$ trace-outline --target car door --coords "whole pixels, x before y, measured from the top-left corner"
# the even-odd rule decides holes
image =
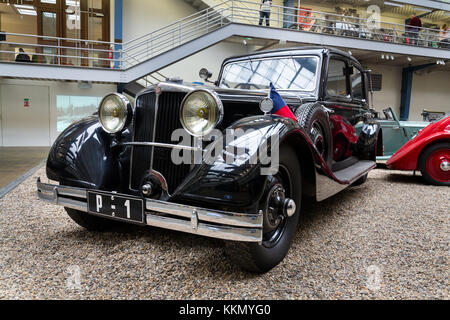
[[[333,159],[337,162],[341,161],[352,155],[351,144],[355,143],[356,139],[354,126],[357,124],[357,118],[355,116],[360,110],[360,106],[354,103],[351,94],[349,74],[349,62],[347,58],[339,55],[331,55],[328,61],[324,93],[325,98],[323,104],[328,108],[332,110],[330,117],[333,137]]]
[[[350,94],[348,76],[346,73],[347,66],[347,62],[345,58],[336,55],[332,55],[328,62],[326,79],[325,98],[324,105],[333,110],[334,114],[339,115],[348,120],[353,116],[353,109],[351,105],[352,100]]]
[[[366,86],[367,82],[365,73],[360,65],[355,63],[354,61],[349,61],[349,76],[351,95],[354,109],[354,113],[353,118],[354,118],[354,122],[359,123],[364,121],[364,114],[369,112],[368,108],[367,99],[367,95],[368,91]]]

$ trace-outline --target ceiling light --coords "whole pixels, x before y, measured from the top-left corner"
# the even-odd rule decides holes
[[[29,5],[17,5],[16,3],[15,7],[19,13],[19,14],[24,15],[28,15],[37,16],[37,13],[33,6]]]
[[[416,11],[431,12],[432,12],[432,10],[424,8],[418,7],[417,7],[412,8]]]
[[[408,62],[411,62],[413,60],[409,57],[407,57]]]
[[[77,0],[66,0],[66,6],[80,7],[79,6],[79,1]]]
[[[405,5],[389,2],[385,1],[384,4],[386,5],[398,7],[402,7]]]

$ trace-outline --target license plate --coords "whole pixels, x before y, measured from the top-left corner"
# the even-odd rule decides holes
[[[144,217],[143,200],[138,198],[133,198],[129,196],[115,194],[113,193],[103,193],[95,191],[87,191],[88,212],[93,214],[107,216],[115,219],[128,221],[129,222],[135,222],[144,223]]]

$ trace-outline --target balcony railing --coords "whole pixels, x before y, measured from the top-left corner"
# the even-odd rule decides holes
[[[258,25],[260,21],[260,8],[258,3],[242,0],[227,0],[205,9],[138,38],[132,40],[125,43],[119,43],[12,33],[0,32],[0,62],[24,62],[95,68],[112,68],[124,70],[151,58],[161,54],[231,23]],[[341,15],[333,13],[315,11],[272,5],[269,23],[270,27],[344,37],[370,40],[382,43],[394,43],[429,48],[450,50],[449,40],[441,37],[440,30],[425,28],[412,29],[406,25],[373,20]],[[18,56],[20,47],[24,50],[29,59],[22,55]],[[384,51],[380,45],[380,51]]]

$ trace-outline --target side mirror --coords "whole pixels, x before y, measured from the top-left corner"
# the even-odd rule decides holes
[[[207,69],[206,68],[202,68],[199,72],[199,77],[205,81],[208,82],[208,79],[212,77],[212,72],[211,72]]]

